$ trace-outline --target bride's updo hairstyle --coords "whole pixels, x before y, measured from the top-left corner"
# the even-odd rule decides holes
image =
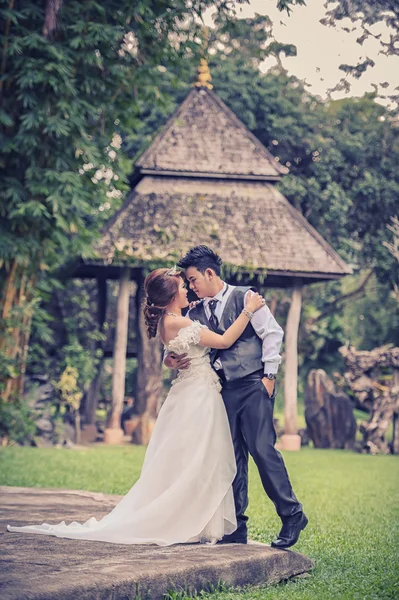
[[[164,314],[166,308],[174,299],[178,292],[181,276],[181,272],[175,268],[170,269],[166,268],[160,268],[151,272],[146,278],[144,282],[144,288],[146,296],[143,307],[148,338],[150,339],[156,336],[159,321]]]

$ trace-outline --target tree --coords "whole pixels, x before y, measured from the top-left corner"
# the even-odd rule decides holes
[[[289,15],[292,10],[293,5],[304,5],[306,4],[306,0],[278,0],[277,5],[277,6],[280,11],[284,11],[285,10]]]
[[[396,0],[344,0],[338,3],[334,0],[326,0],[325,5],[327,9],[326,16],[322,23],[328,26],[336,26],[338,22],[348,19],[354,24],[358,25],[362,31],[362,36],[357,41],[361,46],[368,37],[374,37],[379,40],[382,52],[387,55],[399,55],[399,49],[397,45],[399,38],[399,7]],[[381,33],[375,34],[370,28],[379,23],[384,23],[390,32],[389,38],[385,39]]]
[[[61,0],[1,0],[0,59],[0,116],[2,155],[0,165],[2,172],[0,187],[0,313],[2,320],[0,335],[0,384],[4,400],[13,397],[22,391],[32,315],[40,300],[40,287],[49,275],[72,257],[84,254],[110,211],[115,210],[123,191],[127,190],[126,177],[129,167],[121,152],[118,130],[136,127],[140,102],[156,104],[161,96],[157,84],[161,73],[157,67],[166,60],[175,65],[185,56],[188,47],[195,47],[202,11],[212,5],[227,17],[230,7],[222,0],[200,0],[195,3],[179,0],[157,2],[117,0],[71,0],[66,3]]]
[[[361,47],[369,37],[378,40],[380,47],[380,53],[389,56],[399,56],[399,5],[397,0],[343,0],[339,2],[335,0],[326,0],[325,5],[326,9],[326,17],[320,21],[324,25],[334,27],[342,23],[342,30],[348,33],[358,29],[360,34],[356,41]],[[375,66],[374,60],[366,55],[355,65],[341,64],[339,68],[346,74],[331,91],[340,90],[350,91],[350,85],[348,75],[359,78],[369,69]],[[383,92],[388,86],[389,82],[380,82],[374,85],[380,96],[388,98],[396,107],[396,113],[399,109],[399,95],[396,90],[392,93],[387,95]],[[382,32],[380,25],[385,25],[386,32]],[[348,26],[350,22],[352,26]]]

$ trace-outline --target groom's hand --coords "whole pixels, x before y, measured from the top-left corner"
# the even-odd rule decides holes
[[[164,361],[165,366],[171,369],[175,369],[182,370],[187,369],[190,365],[190,360],[187,356],[187,354],[183,354],[179,355],[170,351],[166,357]]]
[[[271,380],[266,377],[262,377],[262,382],[266,389],[270,397],[271,396],[272,396],[274,389],[275,384],[275,380]]]

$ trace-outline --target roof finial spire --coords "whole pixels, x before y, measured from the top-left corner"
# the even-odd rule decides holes
[[[207,60],[204,58],[200,58],[200,64],[197,69],[198,72],[197,79],[194,84],[194,86],[199,87],[205,87],[209,89],[213,89],[213,85],[209,82],[212,80]]]
[[[203,28],[203,40],[202,44],[201,53],[200,64],[197,69],[198,72],[196,81],[193,85],[197,87],[205,87],[209,89],[213,89],[213,85],[210,83],[212,79],[209,68],[207,60],[205,57],[208,48],[210,33],[208,28],[205,25]]]

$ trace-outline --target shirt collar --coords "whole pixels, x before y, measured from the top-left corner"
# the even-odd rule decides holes
[[[209,306],[208,305],[211,300],[215,300],[222,301],[223,298],[228,289],[229,285],[225,282],[223,282],[223,288],[213,297],[209,297],[205,298],[204,303],[205,306]]]

